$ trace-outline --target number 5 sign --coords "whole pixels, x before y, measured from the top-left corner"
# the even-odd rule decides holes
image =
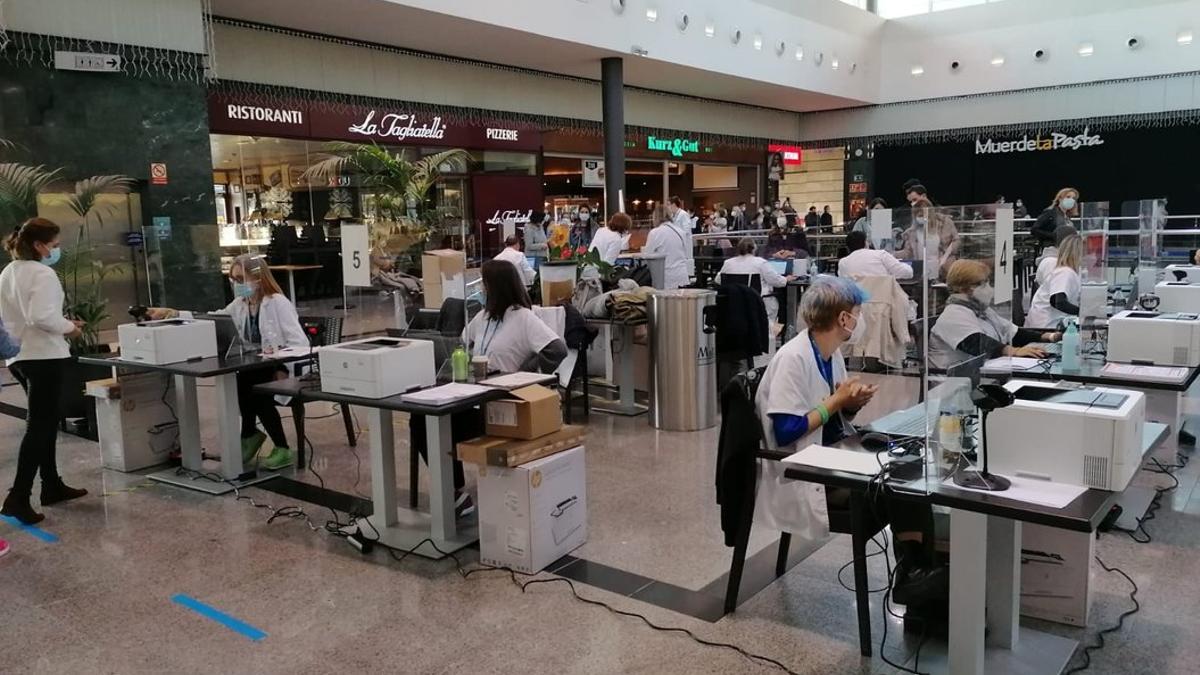
[[[341,246],[343,273],[343,285],[349,287],[367,287],[371,285],[370,276],[370,263],[368,226],[364,224],[343,224],[340,229],[341,233]]]

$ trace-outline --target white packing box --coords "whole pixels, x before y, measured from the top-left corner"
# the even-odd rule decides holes
[[[1095,536],[1091,533],[1069,531],[1027,523],[1022,525],[1021,580],[1020,611],[1022,615],[1076,626],[1086,626],[1090,607],[1090,573],[1095,547]]]
[[[587,538],[587,517],[585,451],[583,446],[579,446],[512,468],[480,466],[478,479],[480,551],[480,561],[486,565],[511,568],[523,573],[535,573],[583,544]]]
[[[375,337],[340,343],[320,348],[319,355],[321,386],[324,391],[375,399],[387,397],[436,384],[434,346],[432,341],[384,337]]]
[[[168,390],[172,375],[159,371],[121,374],[116,380],[88,382],[87,393],[95,398],[98,433],[103,467],[124,472],[130,472],[165,463],[169,460],[170,452],[178,440],[179,430],[171,410],[164,401],[164,393],[168,404],[174,405],[175,391]]]
[[[118,338],[121,358],[128,360],[157,365],[177,363],[195,359],[214,357],[218,354],[215,324],[204,320],[177,318],[118,325]]]

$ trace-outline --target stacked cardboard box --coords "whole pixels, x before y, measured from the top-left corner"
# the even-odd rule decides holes
[[[445,298],[463,298],[465,293],[465,273],[466,261],[464,252],[448,249],[425,251],[422,256],[422,282],[426,309],[440,309]]]

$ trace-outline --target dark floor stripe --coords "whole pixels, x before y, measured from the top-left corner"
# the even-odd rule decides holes
[[[254,485],[254,487],[323,507],[330,508],[343,513],[365,516],[373,515],[373,506],[371,501],[355,495],[340,492],[280,476]]]

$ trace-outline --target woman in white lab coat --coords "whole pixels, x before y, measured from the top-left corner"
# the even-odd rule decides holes
[[[1045,358],[1045,351],[1031,343],[1059,341],[1061,333],[1019,328],[992,308],[994,292],[989,280],[991,271],[984,263],[974,260],[959,260],[951,265],[946,282],[951,292],[945,307],[932,328],[929,343],[930,367],[959,376],[968,376],[976,373],[986,360],[1003,356]]]
[[[690,234],[682,233],[677,226],[666,219],[666,214],[662,207],[654,207],[654,221],[660,224],[651,231],[641,253],[648,255],[661,255],[665,257],[665,270],[664,289],[675,289],[688,285],[690,281],[690,263],[691,255]]]
[[[1078,317],[1081,288],[1081,278],[1079,272],[1083,249],[1081,237],[1077,234],[1073,234],[1062,240],[1058,247],[1058,254],[1055,268],[1047,275],[1045,283],[1039,287],[1032,300],[1030,309],[1025,322],[1026,327],[1035,328],[1054,328],[1059,326],[1063,320]]]
[[[773,290],[787,285],[790,277],[786,277],[775,270],[768,261],[755,255],[757,246],[751,238],[745,238],[738,242],[737,251],[737,256],[727,259],[720,270],[720,275],[759,275],[763,300],[769,321],[773,324],[776,322],[779,308],[777,299],[774,295]]]
[[[264,351],[285,348],[309,348],[310,343],[301,325],[294,305],[284,294],[271,272],[266,259],[260,255],[243,254],[236,257],[230,267],[228,277],[233,288],[234,300],[218,313],[230,315],[243,341],[249,344],[261,345]],[[274,446],[261,465],[272,471],[294,463],[294,455],[288,444],[274,396],[253,392],[254,387],[272,380],[286,378],[289,372],[282,365],[278,367],[237,372],[238,403],[241,419],[241,449],[244,463],[249,466],[258,456],[259,451],[269,436]],[[155,308],[149,311],[151,318],[165,318],[178,314],[175,310]],[[258,429],[257,422],[261,422],[265,434]]]
[[[614,264],[622,251],[628,246],[630,236],[629,232],[632,227],[632,219],[623,212],[617,212],[610,219],[608,224],[598,230],[592,240],[590,248],[597,251],[604,262]]]
[[[780,348],[767,368],[756,395],[756,405],[768,449],[790,454],[814,445],[832,446],[854,431],[849,421],[871,400],[879,388],[848,376],[840,349],[844,344],[857,342],[866,332],[866,318],[860,313],[867,294],[850,279],[822,275],[816,278],[802,299],[800,312],[808,328]],[[912,599],[944,598],[948,579],[944,569],[932,564],[932,516],[928,505],[910,504],[895,500],[877,506],[888,515],[896,541],[897,574],[893,590],[894,601],[906,604]],[[821,536],[827,531],[815,511],[823,501],[814,486],[785,479],[779,462],[762,460],[755,512],[756,518],[765,525],[805,537]]]

